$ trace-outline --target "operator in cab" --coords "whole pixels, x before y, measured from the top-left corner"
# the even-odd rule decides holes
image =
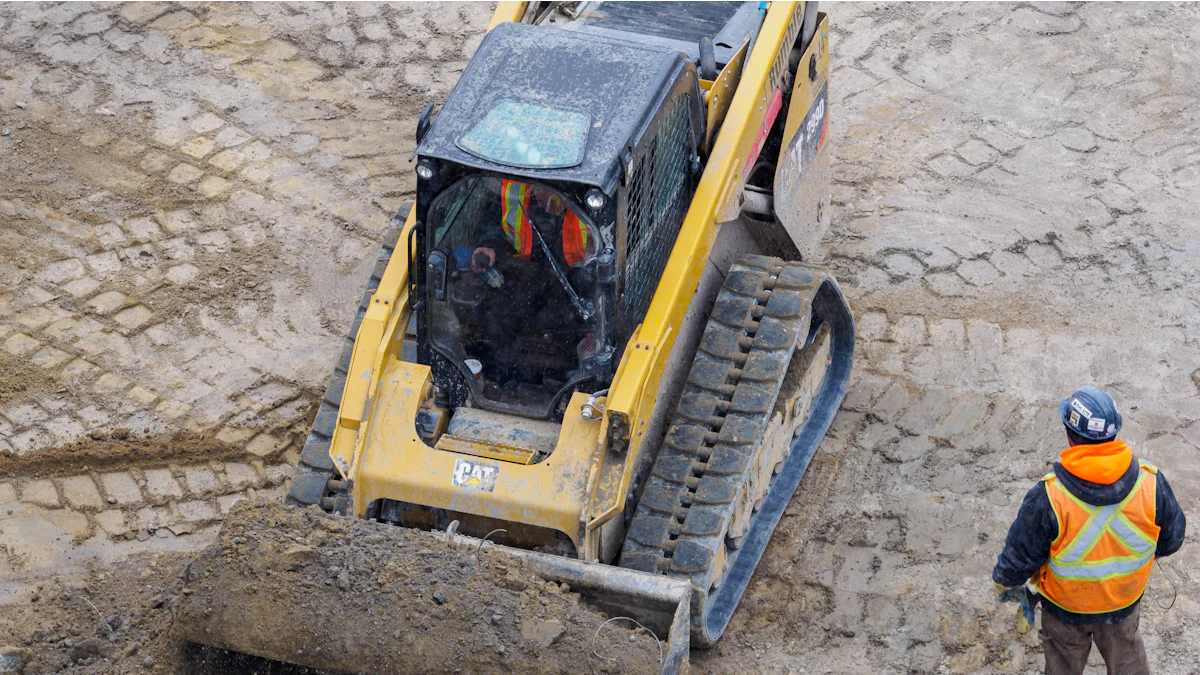
[[[530,382],[538,380],[537,373],[529,372],[529,360],[512,347],[523,328],[535,323],[547,309],[570,310],[571,302],[559,277],[566,278],[569,268],[582,263],[595,254],[596,242],[585,223],[552,190],[505,178],[500,181],[499,199],[488,209],[477,231],[477,244],[471,254],[470,269],[481,276],[498,296],[510,301],[490,314],[484,328],[484,341],[493,346],[491,357],[484,362],[484,374],[504,388],[512,388],[520,381]]]
[[[502,180],[498,217],[491,226],[484,224],[479,246],[475,249],[472,260],[472,270],[481,274],[496,263],[497,249],[519,260],[528,261],[532,259],[539,234],[549,250],[556,250],[551,241],[560,244],[563,256],[568,266],[573,266],[582,262],[590,255],[589,234],[586,226],[573,211],[566,206],[558,196],[549,190],[516,181]],[[539,232],[533,231],[535,221]]]

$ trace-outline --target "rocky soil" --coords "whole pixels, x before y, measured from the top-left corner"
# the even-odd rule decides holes
[[[245,673],[502,673],[659,673],[660,648],[657,638],[623,620],[612,621],[566,587],[525,572],[486,547],[472,553],[425,534],[259,501],[234,505],[214,546],[198,555],[146,555],[128,558],[125,570],[95,570],[81,580],[52,580],[39,584],[29,603],[0,618],[0,643],[12,645],[7,656],[27,673],[190,673],[198,675]],[[321,669],[276,663],[213,647],[280,657]],[[212,647],[198,647],[192,640],[206,640]]]
[[[604,625],[609,618],[590,608],[566,586],[541,579],[486,547],[473,552],[419,532],[261,502],[237,504],[226,520],[217,545],[188,565],[174,617],[176,634],[239,652],[249,651],[346,672],[382,673],[485,672],[571,673],[579,672],[658,673],[660,653],[658,639],[620,620]]]

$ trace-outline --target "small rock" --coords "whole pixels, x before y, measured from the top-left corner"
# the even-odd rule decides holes
[[[70,657],[72,661],[80,661],[101,656],[103,651],[108,647],[97,638],[90,637],[81,640],[71,647]]]
[[[205,566],[198,560],[188,564],[184,571],[183,577],[186,582],[194,582],[203,578],[206,574]]]
[[[3,128],[2,132],[0,132],[0,135],[7,136],[11,135],[10,134],[10,130],[7,128]]]
[[[6,647],[0,647],[0,674],[18,674],[23,673],[26,666],[32,659],[33,655],[32,651],[28,649],[4,646]]]
[[[494,625],[499,625],[504,617],[500,614],[493,614],[491,618],[491,623]]]
[[[150,669],[154,667],[155,663],[155,659],[151,656],[146,656],[142,663],[143,667]]]
[[[554,619],[548,620],[522,620],[520,630],[522,638],[544,649],[547,648],[560,638],[565,631],[565,629],[560,621]]]
[[[307,564],[314,561],[318,558],[319,554],[315,549],[307,546],[297,545],[289,548],[278,558],[277,563],[278,568],[289,571],[294,571]]]
[[[26,102],[22,101],[15,101],[15,106],[21,109],[25,109],[27,105]]]
[[[435,602],[439,605],[443,605],[447,603],[446,598],[439,593],[435,592],[432,597]]]

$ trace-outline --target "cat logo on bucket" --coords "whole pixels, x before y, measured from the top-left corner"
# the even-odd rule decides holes
[[[494,488],[499,471],[499,466],[463,459],[456,460],[455,468],[452,478],[452,485],[456,487],[473,487],[486,492],[492,492]]]

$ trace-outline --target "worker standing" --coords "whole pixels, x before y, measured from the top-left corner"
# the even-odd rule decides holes
[[[998,600],[1017,599],[1027,592],[1024,585],[1028,579],[1044,601],[1040,636],[1043,642],[1047,675],[1083,675],[1093,640],[1104,659],[1109,675],[1142,675],[1150,672],[1143,642],[1138,632],[1139,602],[1146,588],[1155,557],[1165,557],[1177,551],[1184,541],[1186,524],[1184,515],[1164,475],[1154,466],[1133,456],[1129,445],[1116,437],[1123,423],[1111,396],[1091,386],[1081,388],[1058,407],[1070,443],[1050,472],[1026,495],[992,574]]]

